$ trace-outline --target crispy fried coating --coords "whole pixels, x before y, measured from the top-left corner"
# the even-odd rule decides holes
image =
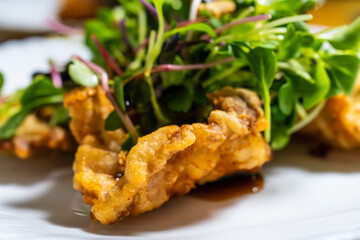
[[[11,152],[15,154],[21,158],[28,158],[33,155],[41,151],[47,150],[51,150],[68,151],[75,150],[77,145],[70,133],[66,130],[58,126],[52,127],[34,115],[29,115],[20,126],[17,130],[15,135],[12,139],[8,140],[4,140],[0,141],[0,149]]]
[[[86,136],[91,135],[97,136],[98,141],[102,142],[107,148],[113,151],[121,151],[121,145],[126,138],[126,135],[123,130],[111,131],[105,131],[104,126],[105,119],[113,110],[113,108],[100,86],[97,88],[77,88],[64,95],[64,105],[69,108],[72,119],[70,126],[71,131],[78,143],[81,144]]]
[[[172,197],[186,194],[198,184],[214,181],[228,174],[243,171],[255,171],[271,158],[271,149],[260,134],[268,125],[264,118],[261,103],[256,94],[247,90],[226,88],[208,96],[212,101],[215,109],[210,114],[207,124],[197,123],[190,125],[163,127],[139,139],[137,144],[128,152],[108,150],[102,139],[103,133],[91,132],[82,139],[82,143],[77,152],[74,164],[74,188],[82,192],[85,202],[92,205],[92,217],[104,224],[110,224],[121,220],[129,215],[137,215],[161,206]],[[71,109],[72,105],[69,105],[73,119],[82,118],[73,114],[84,114],[86,111],[75,111]],[[84,126],[72,123],[73,131],[78,132],[77,127]],[[87,100],[97,102],[98,99],[90,98]]]
[[[305,134],[313,136],[321,141],[338,148],[349,149],[360,146],[360,77],[359,77],[353,92],[352,96],[339,95],[328,99],[324,108],[317,118],[301,132]]]

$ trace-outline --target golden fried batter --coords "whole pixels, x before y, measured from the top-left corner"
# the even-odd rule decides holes
[[[318,117],[308,126],[301,132],[313,136],[326,143],[332,146],[347,149],[355,148],[360,146],[360,79],[359,77],[352,96],[339,95],[328,99],[324,108]]]
[[[126,136],[122,130],[118,130],[114,132],[105,131],[104,126],[105,118],[113,111],[113,107],[105,95],[101,87],[97,88],[77,88],[66,94],[64,98],[64,105],[69,108],[72,119],[70,126],[71,131],[77,141],[81,144],[84,138],[89,135],[97,136],[97,139],[103,143],[107,148],[113,151],[121,151],[121,145],[126,138]]]
[[[68,151],[75,150],[77,145],[70,133],[66,130],[58,126],[52,127],[34,115],[29,115],[20,126],[17,130],[15,135],[12,139],[8,140],[4,140],[0,141],[0,149],[12,152],[21,158],[27,158],[41,151],[46,150],[51,150]]]
[[[120,220],[129,215],[137,215],[161,206],[173,196],[180,196],[187,193],[198,184],[214,181],[225,175],[241,171],[255,171],[271,158],[271,151],[260,132],[269,126],[264,119],[260,101],[255,93],[247,90],[226,88],[208,96],[213,101],[214,109],[209,116],[207,124],[196,123],[191,125],[175,126],[167,126],[139,139],[137,144],[128,153],[109,150],[104,143],[101,131],[89,131],[86,136],[82,138],[82,143],[77,152],[74,165],[74,187],[82,193],[85,202],[92,205],[92,213],[94,218],[104,224],[110,224]],[[93,118],[103,118],[99,112],[74,111],[70,103],[70,112],[74,120],[84,118],[84,113]],[[88,123],[76,124],[72,122],[72,128],[75,133],[80,131],[79,126],[89,129]],[[95,104],[102,93],[98,92],[86,100]],[[90,102],[86,104],[92,106]],[[66,97],[74,96],[71,94]]]

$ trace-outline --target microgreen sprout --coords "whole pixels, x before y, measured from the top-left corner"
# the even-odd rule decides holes
[[[56,66],[54,61],[52,60],[49,61],[51,68],[51,78],[55,87],[60,88],[64,87],[63,86],[63,82],[60,74]]]

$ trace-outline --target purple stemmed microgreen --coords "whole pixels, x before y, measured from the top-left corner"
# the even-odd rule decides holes
[[[155,7],[145,0],[139,0],[137,1],[141,2],[144,6],[157,22],[159,21],[158,14]]]
[[[265,15],[261,15],[250,17],[245,18],[235,21],[229,23],[224,25],[217,29],[215,31],[216,34],[220,34],[233,27],[238,26],[242,24],[253,22],[261,21],[265,20],[269,20],[273,17],[269,14],[263,14]],[[200,39],[205,40],[211,39],[209,35],[205,35]]]
[[[265,20],[269,20],[273,17],[269,14],[263,14],[265,15],[261,15],[244,18],[239,20],[228,23],[217,29],[216,30],[215,32],[218,34],[222,33],[227,30],[235,26],[236,26],[247,23],[261,21]]]
[[[204,22],[208,21],[208,19],[203,17],[200,17],[194,20],[191,20],[179,22],[177,23],[177,27],[183,27],[193,24],[197,23]]]
[[[53,31],[60,34],[64,35],[68,35],[83,34],[83,29],[71,27],[63,24],[55,20],[51,19],[47,19],[46,21],[46,25]]]
[[[135,140],[139,137],[137,132],[131,120],[127,114],[122,111],[120,106],[118,102],[112,92],[109,86],[109,80],[108,75],[104,69],[97,65],[89,61],[87,61],[77,56],[73,56],[73,59],[77,60],[83,63],[88,67],[95,73],[97,74],[100,80],[101,85],[107,97],[113,106],[116,113],[124,125],[124,126],[128,132],[132,135]]]
[[[210,63],[201,64],[183,65],[166,64],[158,65],[154,67],[151,69],[151,73],[169,72],[174,71],[172,72],[180,71],[184,71],[199,70],[211,68],[216,66],[236,60],[236,58],[235,57],[232,57]],[[144,71],[140,73],[136,74],[125,80],[123,83],[125,85],[133,80],[144,76]]]
[[[91,37],[94,43],[98,49],[101,55],[105,61],[107,68],[109,72],[107,73],[110,75],[111,70],[115,71],[117,75],[121,77],[124,73],[123,72],[115,61],[103,46],[95,34],[92,34]]]
[[[225,63],[234,61],[237,58],[233,57],[231,57],[216,62],[200,64],[184,65],[179,65],[167,64],[159,65],[154,67],[151,72],[154,73],[164,72],[175,71],[180,71],[197,70],[206,69],[214,67]]]
[[[56,88],[62,88],[63,86],[63,82],[60,74],[53,60],[51,60],[49,61],[51,68],[51,78],[53,83]]]
[[[129,37],[127,33],[126,26],[126,20],[125,18],[123,19],[119,22],[119,28],[121,32],[122,36],[122,38],[129,52],[133,52],[133,48],[130,42]]]
[[[142,49],[148,46],[150,38],[149,40],[149,38],[147,39],[141,43],[136,47],[134,51],[136,52],[134,53],[137,53]]]

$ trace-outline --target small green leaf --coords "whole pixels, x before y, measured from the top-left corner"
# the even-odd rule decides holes
[[[181,87],[176,89],[171,96],[171,98],[168,102],[168,108],[176,112],[182,112],[186,113],[187,112],[191,109],[192,103],[194,99],[194,94],[192,90],[188,88],[184,87]]]
[[[293,87],[290,81],[288,81],[280,87],[278,95],[279,101],[279,107],[282,113],[286,115],[290,115],[292,113],[295,102],[295,94],[293,88]]]
[[[77,60],[73,60],[69,67],[69,74],[72,80],[76,83],[82,86],[87,87],[94,87],[98,86],[99,82],[97,75],[92,72],[85,64]]]
[[[268,90],[271,86],[275,75],[277,71],[277,59],[276,55],[273,50],[272,50],[265,48],[258,47],[256,48],[251,50],[248,55],[249,64],[253,74],[254,74],[260,85],[261,85]]]
[[[108,131],[114,131],[123,127],[123,124],[115,111],[112,111],[108,116],[105,121],[105,130]]]
[[[282,124],[279,124],[279,126],[277,126],[274,124],[272,128],[272,135],[271,148],[276,151],[279,150],[283,149],[289,142],[290,141],[291,135],[286,127],[282,126]]]
[[[272,118],[271,135],[272,137],[271,142],[271,146],[273,150],[280,150],[284,148],[289,142],[291,137],[291,130],[295,122],[296,118],[296,114],[295,107],[293,107],[293,110],[290,115],[284,115],[280,109],[279,104],[276,104],[276,99],[275,102],[272,106]]]
[[[284,38],[279,46],[279,50],[278,54],[279,60],[286,60],[294,58],[298,58],[300,55],[300,47],[301,42],[299,41],[299,37],[297,33],[293,24],[289,24]]]
[[[22,122],[30,112],[38,108],[46,105],[57,104],[61,103],[63,99],[63,95],[56,95],[52,96],[42,97],[35,99],[34,99],[30,102],[26,103],[20,111],[9,118],[0,128],[0,139],[8,139],[12,137]]]
[[[116,77],[114,80],[114,85],[115,95],[118,102],[121,108],[121,110],[125,112],[126,110],[125,98],[124,93],[124,85],[122,81],[119,77]]]
[[[332,74],[333,79],[336,83],[336,85],[341,86],[341,91],[348,95],[351,95],[355,83],[358,75],[358,70],[360,66],[360,62],[359,58],[355,55],[336,55],[332,55],[323,59],[327,65],[327,68]]]
[[[42,106],[62,103],[63,99],[63,90],[56,88],[48,77],[41,75],[35,77],[34,81],[23,93],[20,100],[21,106],[21,110],[17,113],[10,117],[0,128],[0,139],[7,139],[12,137],[15,133],[17,129],[29,113],[33,111]]]
[[[70,120],[69,109],[62,106],[57,108],[56,108],[53,115],[52,115],[50,120],[49,122],[50,126],[65,125],[65,126],[69,124]]]
[[[4,85],[4,80],[5,82],[4,77],[2,73],[1,71],[0,74],[0,94],[1,96],[2,89]]]
[[[310,84],[306,82],[304,82],[305,86],[306,86],[303,93],[304,94],[303,99],[303,105],[305,109],[309,109],[313,107],[324,99],[328,93],[330,89],[331,83],[330,79],[326,71],[324,64],[321,60],[318,60],[315,70],[314,79],[315,77],[315,82],[314,84]]]
[[[356,51],[358,51],[360,47],[360,17],[358,17],[353,23],[343,30],[339,32],[333,37],[329,40],[330,44],[336,48],[336,49],[340,49],[345,50],[352,49]]]
[[[204,23],[195,23],[184,27],[176,28],[169,31],[164,34],[164,39],[167,39],[172,36],[178,33],[185,33],[189,31],[193,31],[204,32],[208,34],[213,38],[217,37],[216,36],[216,34],[212,27]]]
[[[27,116],[30,113],[28,109],[23,109],[9,118],[4,124],[0,126],[0,139],[7,140],[5,139],[10,139],[15,133],[17,129]]]
[[[283,70],[288,73],[294,75],[296,75],[310,83],[314,83],[315,82],[312,77],[308,72],[304,66],[299,63],[296,59],[292,59],[287,62],[278,62],[278,65],[279,69]]]
[[[271,126],[271,102],[270,94],[269,90],[273,82],[275,75],[277,71],[277,59],[276,55],[273,50],[259,47],[251,50],[248,55],[248,59],[251,71],[255,76],[257,80],[260,90],[264,106],[264,110],[265,118]],[[269,142],[271,139],[271,127],[265,131],[265,139]]]
[[[24,92],[20,101],[23,107],[24,106],[25,106],[32,102],[42,98],[45,97],[56,95],[61,95],[64,93],[62,89],[56,88],[49,77],[42,75],[37,75],[32,83]]]

